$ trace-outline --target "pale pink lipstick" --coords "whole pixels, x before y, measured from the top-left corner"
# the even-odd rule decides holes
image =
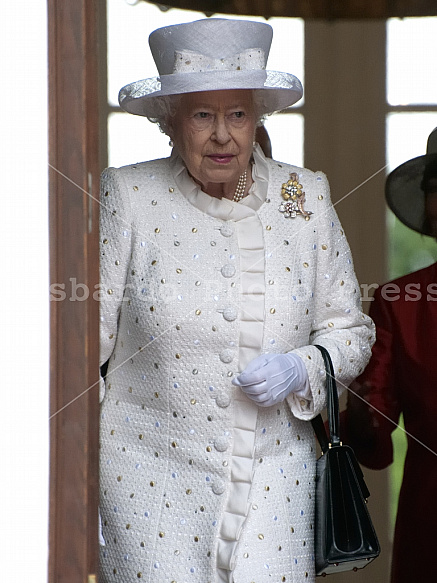
[[[212,154],[207,157],[216,163],[225,165],[232,161],[234,157],[234,155],[230,154]]]

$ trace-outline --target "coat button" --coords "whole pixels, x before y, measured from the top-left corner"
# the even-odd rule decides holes
[[[223,452],[227,450],[229,446],[229,439],[225,436],[221,436],[216,439],[215,438],[214,445],[215,449],[220,452]]]
[[[227,237],[229,237],[233,235],[234,231],[233,227],[227,223],[220,228],[220,232],[222,236]]]
[[[237,310],[233,306],[229,306],[223,310],[223,315],[224,319],[228,321],[232,321],[236,320],[238,315]]]
[[[212,485],[212,491],[217,495],[222,495],[225,491],[226,488],[225,485],[224,481],[220,480],[216,480]]]
[[[225,264],[221,269],[221,274],[226,278],[230,278],[234,276],[236,272],[236,270],[235,266],[230,264]]]
[[[222,363],[229,363],[233,361],[234,355],[233,351],[228,349],[224,349],[220,354],[219,357]]]
[[[231,400],[229,395],[225,392],[221,392],[217,395],[216,399],[216,403],[218,407],[223,408],[227,408],[230,404]]]

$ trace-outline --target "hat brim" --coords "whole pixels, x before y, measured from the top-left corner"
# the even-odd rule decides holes
[[[262,108],[261,115],[281,110],[294,104],[303,96],[302,86],[298,78],[290,74],[281,72],[261,70],[248,70],[246,71],[214,71],[173,75],[168,75],[137,81],[122,88],[119,93],[119,101],[120,107],[129,113],[153,118],[157,115],[156,100],[160,97],[208,91],[243,89],[260,91],[262,98]]]
[[[402,164],[390,173],[386,180],[385,193],[387,203],[389,207],[400,221],[410,228],[418,232],[428,236],[434,236],[426,220],[425,211],[425,194],[421,187],[422,180],[424,175],[425,169],[428,165],[437,163],[437,154],[426,154],[410,160]]]

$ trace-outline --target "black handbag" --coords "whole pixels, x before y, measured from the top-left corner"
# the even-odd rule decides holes
[[[315,552],[316,574],[322,576],[338,572],[362,569],[380,554],[380,546],[365,502],[370,494],[365,483],[363,474],[352,448],[341,443],[339,432],[339,410],[338,395],[332,362],[329,353],[324,347],[316,345],[322,354],[326,370],[327,408],[330,437],[327,437],[322,417],[319,415],[311,422],[323,453],[316,463],[316,501],[315,524]]]

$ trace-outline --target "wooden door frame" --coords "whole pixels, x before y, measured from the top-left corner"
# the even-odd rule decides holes
[[[50,280],[59,292],[51,295],[58,301],[51,301],[50,461],[49,566],[49,583],[90,583],[97,581],[98,559],[98,421],[99,415],[98,392],[98,302],[93,296],[98,282],[98,190],[100,170],[99,155],[99,44],[98,39],[99,13],[105,3],[98,0],[48,0],[49,62],[49,172]]]

